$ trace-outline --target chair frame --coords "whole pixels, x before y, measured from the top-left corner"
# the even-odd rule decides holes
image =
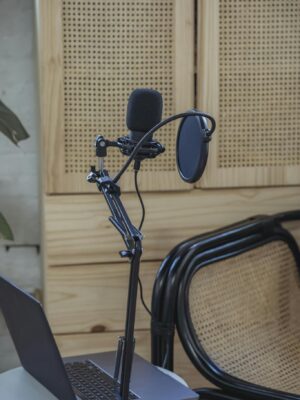
[[[190,279],[195,271],[211,263],[240,254],[251,249],[275,240],[282,240],[286,242],[292,251],[300,271],[300,255],[298,246],[291,234],[281,226],[281,222],[296,220],[300,220],[300,212],[299,210],[270,216],[257,216],[213,232],[193,238],[181,243],[173,249],[163,262],[157,276],[154,287],[152,302],[152,363],[163,366],[173,371],[173,352],[175,327],[177,328],[182,344],[195,367],[208,379],[219,387],[224,390],[224,395],[243,396],[242,398],[290,400],[299,399],[299,396],[269,389],[240,380],[226,373],[216,366],[201,347],[193,330],[189,314],[187,297]]]

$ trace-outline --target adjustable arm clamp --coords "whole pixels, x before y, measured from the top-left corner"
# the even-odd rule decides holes
[[[132,253],[135,246],[135,241],[142,241],[143,237],[140,231],[132,224],[124,207],[120,199],[121,194],[120,187],[115,183],[112,180],[109,176],[107,170],[97,171],[93,165],[87,179],[91,183],[96,183],[99,190],[103,194],[106,201],[112,214],[109,218],[109,220],[121,235],[127,248],[127,249],[120,252],[120,257],[132,257]]]

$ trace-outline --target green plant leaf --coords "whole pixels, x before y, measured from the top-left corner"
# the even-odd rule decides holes
[[[0,212],[0,238],[2,238],[6,240],[14,240],[13,232],[12,231],[6,220],[2,214]]]
[[[0,131],[6,136],[15,144],[17,145],[19,141],[26,139],[30,136],[29,135],[19,119],[0,99]]]

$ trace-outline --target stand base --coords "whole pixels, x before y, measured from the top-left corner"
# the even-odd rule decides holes
[[[132,372],[130,389],[135,393],[143,400],[194,400],[198,399],[198,395],[196,393],[162,372],[157,368],[136,354],[134,357]],[[106,371],[109,375],[114,376],[116,356],[116,352],[106,352],[102,353],[64,358],[64,362],[83,361],[89,359],[93,361]]]

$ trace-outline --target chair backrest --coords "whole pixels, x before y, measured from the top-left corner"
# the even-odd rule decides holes
[[[253,398],[292,399],[300,398],[300,261],[298,246],[292,236],[277,221],[285,219],[283,214],[278,217],[258,217],[199,238],[190,248],[187,244],[181,258],[173,252],[173,261],[169,263],[169,272],[164,274],[164,308],[169,306],[168,297],[175,297],[175,321],[182,342],[192,362],[206,377],[219,386],[238,394],[242,393]],[[174,276],[177,275],[177,284],[170,283],[172,267]],[[166,340],[167,345],[160,348],[169,352],[170,340]],[[160,324],[168,322],[165,318],[161,318]],[[238,235],[231,234],[235,230],[239,231]],[[165,359],[171,357],[164,355]]]
[[[185,273],[186,267],[197,255],[206,253],[210,248],[214,248],[220,246],[229,241],[240,241],[246,235],[257,233],[260,229],[261,221],[265,221],[266,216],[256,216],[218,230],[214,231],[191,238],[179,244],[174,248],[171,251],[163,261],[158,271],[154,284],[152,295],[152,327],[151,331],[152,341],[152,363],[173,371],[173,339],[175,330],[176,308],[176,302],[179,283],[181,278],[181,274]]]

